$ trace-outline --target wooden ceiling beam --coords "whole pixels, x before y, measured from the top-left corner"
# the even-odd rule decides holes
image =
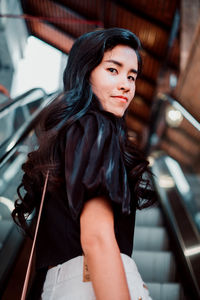
[[[168,25],[160,20],[156,19],[152,16],[147,13],[148,12],[143,10],[143,11],[138,9],[130,0],[130,2],[126,1],[118,0],[110,0],[110,1],[120,5],[122,7],[133,13],[136,16],[147,21],[153,25],[163,29],[164,31],[169,32],[170,32],[171,24]]]
[[[128,10],[119,5],[112,2],[107,2],[111,5],[107,7],[105,17],[105,27],[114,27],[112,26],[126,28],[133,32],[140,38],[143,48],[150,53],[155,55],[160,58],[164,57],[168,41],[168,37],[169,33],[154,25],[144,19],[138,17]],[[113,13],[110,15],[110,11]]]
[[[80,15],[85,17],[87,19],[91,19],[91,15],[93,19],[100,20],[103,22],[103,16],[105,4],[107,1],[97,0],[73,0],[55,0],[53,1],[64,6],[68,9],[72,11],[76,12]]]
[[[76,7],[71,4],[70,7],[66,6],[65,1],[58,1],[62,3],[63,10],[70,16],[71,13],[72,16],[75,15],[78,21],[79,18],[81,23],[82,20],[92,20],[90,15],[86,14],[84,10],[76,12],[75,9]],[[122,9],[124,14],[126,11],[126,9],[118,5],[112,4],[113,1],[109,1],[108,0],[107,5],[104,9],[108,13],[109,11],[109,21],[107,24],[106,20],[106,16],[104,21],[100,15],[98,20],[104,22],[106,28],[107,27],[112,27],[112,19],[110,16],[110,10],[121,9]],[[148,54],[155,60],[159,61],[163,59],[163,56],[158,53],[155,53],[155,51],[151,51],[151,48],[147,47],[146,48],[146,44],[147,36],[149,40],[149,38],[146,32],[146,34],[140,37],[143,42],[143,47]],[[75,39],[76,38],[82,34],[83,34],[83,28],[79,27],[81,28],[81,32],[75,31],[73,34],[70,30],[68,33],[72,35]],[[149,22],[144,19],[143,20],[138,17],[135,15],[136,22],[140,22],[138,21],[141,20],[141,22],[146,22],[146,26]],[[155,31],[157,30],[159,35],[161,35],[161,30],[158,26],[154,26],[152,23],[152,25]],[[62,30],[63,30],[63,25],[59,27],[59,23],[54,25],[56,26]],[[93,30],[95,27],[84,30],[85,32]],[[55,8],[61,6],[61,4],[58,4],[54,3]],[[45,0],[44,3],[48,3],[46,2],[50,0]],[[108,7],[108,6],[110,2],[111,7]],[[134,19],[134,14],[132,14],[132,15]],[[164,31],[162,33],[163,34],[166,32]],[[128,10],[127,13],[129,13],[130,14]],[[115,5],[116,7],[112,6]],[[115,16],[114,19],[116,19]]]
[[[86,32],[94,30],[96,28],[95,24],[91,22],[74,11],[68,9],[64,6],[53,2],[49,0],[37,1],[33,0],[29,0],[28,11],[29,12],[41,18],[44,18],[43,22],[47,24],[51,24],[56,29],[61,31],[61,33],[65,33],[70,36],[76,38]]]
[[[70,8],[71,10],[78,11],[79,14],[83,15],[87,18],[90,18],[92,14],[93,16],[94,14],[95,18],[99,18],[102,22],[104,21],[102,12],[107,9],[106,8],[107,4],[111,4],[112,6],[112,3],[119,5],[129,11],[132,12],[133,15],[137,16],[142,19],[146,20],[156,26],[163,29],[163,30],[170,31],[171,21],[167,24],[167,22],[163,22],[163,16],[159,20],[153,17],[153,14],[148,14],[146,11],[146,7],[145,5],[145,10],[141,9],[138,9],[138,3],[136,6],[132,1],[112,0],[108,0],[104,1],[100,0],[93,1],[95,0],[87,0],[83,1],[77,0],[56,0],[56,2]],[[174,2],[168,10],[168,15],[171,16],[171,12],[173,11],[176,6],[176,1]],[[166,8],[165,12],[167,16]],[[110,14],[112,14],[112,11],[110,11]],[[85,9],[87,6],[87,10]],[[166,7],[170,5],[165,6]],[[161,0],[156,0],[159,1]]]
[[[29,24],[30,27],[33,35],[34,35],[42,40],[43,40],[51,45],[67,54],[68,54],[74,42],[74,39],[71,37],[67,35],[62,33],[58,30],[52,26],[49,25],[42,22],[36,21],[30,21]],[[53,35],[53,39],[51,38]]]
[[[50,24],[61,31],[61,33],[65,33],[75,39],[84,33],[96,29],[96,25],[92,24],[86,24],[88,20],[88,23],[91,21],[91,15],[89,20],[88,16],[84,15],[84,11],[81,12],[81,14],[72,9],[70,5],[69,9],[65,4],[64,6],[65,1],[58,1],[63,4],[58,4],[54,2],[48,0],[40,1],[30,0],[27,2],[22,1],[25,13],[28,13],[40,16],[53,18],[55,16],[61,16],[60,22],[54,22],[56,23],[48,22],[44,22]],[[143,47],[144,51],[151,59],[155,61],[156,65],[160,64],[163,58],[163,56],[158,53],[156,53],[146,46],[145,41],[147,37],[147,35],[140,37],[143,43],[142,47]],[[64,22],[63,18],[67,18],[72,19],[72,24]],[[75,25],[74,20],[77,21]],[[86,22],[84,25],[83,21]],[[80,20],[80,25],[78,22]]]

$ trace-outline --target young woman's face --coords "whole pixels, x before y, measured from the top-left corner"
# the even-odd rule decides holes
[[[104,109],[105,110],[114,114],[117,116],[122,117],[125,111],[128,107],[135,94],[135,83],[137,75],[138,69],[138,61],[136,53],[131,47],[124,45],[118,45],[111,50],[105,52],[102,60],[100,64],[91,72],[90,81],[93,93],[96,95]]]

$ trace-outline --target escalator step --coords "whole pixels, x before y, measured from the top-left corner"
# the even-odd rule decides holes
[[[132,258],[133,258],[144,281],[149,282],[156,282],[160,283],[171,282],[175,282],[176,280],[176,267],[173,254],[170,252],[151,252],[143,251],[139,250],[141,251],[133,251]]]
[[[137,210],[136,215],[136,226],[150,226],[154,227],[159,226],[163,226],[163,218],[160,210],[158,207],[154,207],[152,208],[144,209],[140,211],[141,210]]]
[[[169,249],[169,241],[167,233],[164,227],[148,227],[136,226],[135,230],[134,239],[134,250],[138,250],[157,251],[168,251]]]
[[[179,284],[171,283],[166,283],[162,284],[156,283],[147,283],[147,286],[149,290],[151,296],[153,300],[186,300],[185,296],[184,298],[184,294],[183,290]]]

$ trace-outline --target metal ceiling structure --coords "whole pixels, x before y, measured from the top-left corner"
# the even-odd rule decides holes
[[[131,136],[135,139],[141,140],[150,118],[151,108],[158,86],[160,76],[163,76],[163,71],[169,68],[178,75],[179,69],[179,58],[180,54],[179,39],[177,27],[177,16],[179,13],[179,0],[169,1],[171,0],[125,0],[121,1],[107,0],[21,0],[23,10],[25,15],[29,33],[57,48],[65,53],[69,53],[75,39],[85,33],[100,28],[120,27],[129,29],[133,32],[140,38],[142,45],[143,70],[141,76],[137,79],[136,90],[136,97],[129,109],[127,117],[127,122]]]

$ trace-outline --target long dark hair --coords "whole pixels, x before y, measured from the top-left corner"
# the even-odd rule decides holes
[[[50,170],[48,189],[56,189],[63,181],[64,175],[62,171],[60,159],[60,146],[62,134],[77,120],[81,118],[89,109],[91,104],[95,97],[90,86],[89,78],[92,70],[99,65],[103,58],[105,52],[120,44],[129,46],[135,50],[138,60],[138,73],[140,73],[142,65],[141,57],[139,51],[141,46],[138,37],[128,30],[120,28],[110,28],[112,29],[99,30],[85,34],[78,38],[71,49],[63,78],[64,84],[64,90],[62,94],[54,100],[44,112],[42,128],[43,134],[39,141],[39,149],[28,154],[28,160],[24,163],[22,167],[24,174],[22,182],[18,188],[18,194],[19,198],[15,203],[15,208],[12,214],[14,221],[27,231],[26,217],[33,212],[34,208],[38,208],[40,200],[41,191],[44,181],[46,171]],[[142,179],[144,172],[148,170],[148,163],[139,151],[129,144],[128,139],[121,147],[131,182],[134,189],[135,206],[140,209],[153,203],[151,192],[149,189],[142,187],[142,182],[148,185],[148,181]],[[24,198],[20,192],[22,186],[26,192]],[[123,127],[121,129],[121,136],[127,136]]]

